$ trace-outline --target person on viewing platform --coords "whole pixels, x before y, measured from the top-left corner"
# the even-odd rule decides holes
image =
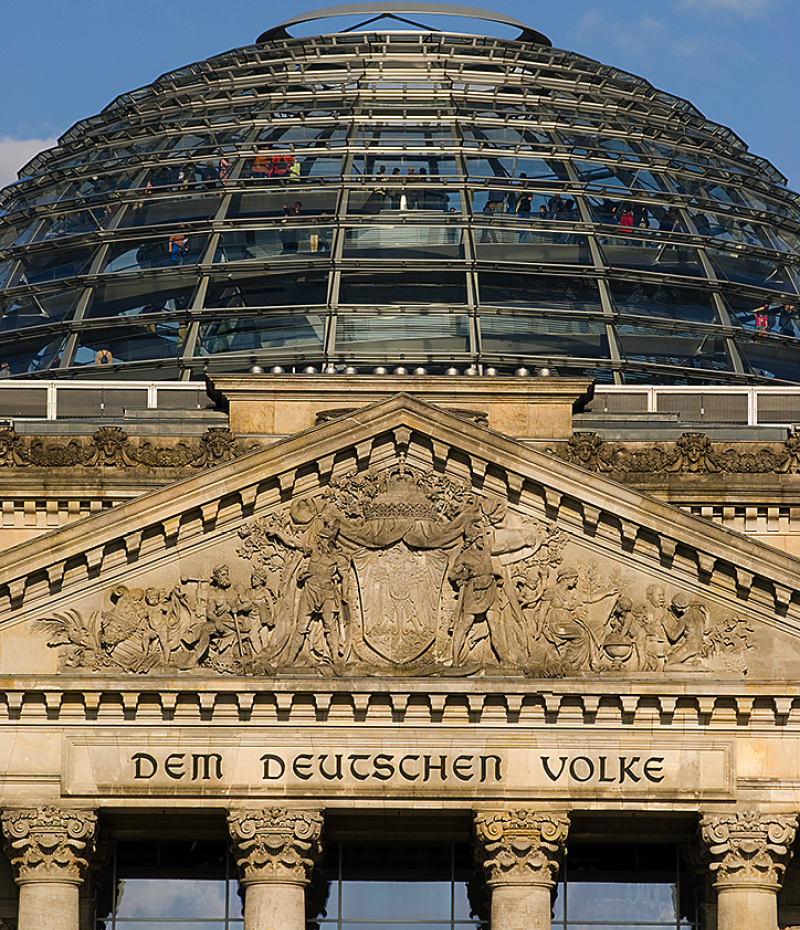
[[[251,177],[260,180],[266,179],[270,176],[271,162],[269,155],[261,153],[254,158],[251,169]]]
[[[401,191],[399,187],[393,189],[390,196],[390,205],[391,209],[397,210],[401,208]],[[395,181],[399,180],[401,172],[399,167],[395,167],[392,172],[392,180]]]
[[[785,304],[779,312],[777,321],[779,334],[794,337],[798,337],[797,316],[797,309],[789,304]]]
[[[222,157],[219,161],[219,166],[218,173],[219,179],[223,185],[226,185],[231,173],[232,167],[232,163],[226,158]]]
[[[543,203],[539,208],[539,220],[549,220],[549,213],[546,206]]]
[[[633,213],[630,207],[624,207],[620,217],[620,226],[630,229],[634,228],[634,220]]]
[[[765,333],[769,331],[770,327],[770,306],[768,301],[765,301],[764,303],[754,310],[754,319],[755,329],[759,332]]]
[[[185,235],[181,230],[170,236],[169,242],[170,260],[175,263],[182,263],[183,259],[189,252],[188,241]]]
[[[681,231],[679,218],[675,208],[670,207],[664,214],[660,222],[659,227],[660,231]]]

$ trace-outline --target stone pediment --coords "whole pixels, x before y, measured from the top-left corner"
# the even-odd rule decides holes
[[[0,596],[0,674],[32,674],[248,677],[321,676],[510,676],[520,678],[690,676],[711,682],[721,677],[795,680],[800,663],[800,561],[407,395],[398,395],[3,553]]]

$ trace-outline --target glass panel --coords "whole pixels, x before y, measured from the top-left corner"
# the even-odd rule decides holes
[[[102,273],[135,273],[156,268],[197,264],[202,257],[207,241],[206,235],[194,235],[179,228],[170,234],[154,239],[140,240],[115,244],[109,252],[102,269]]]
[[[482,353],[501,355],[534,355],[609,358],[609,351],[605,325],[600,321],[580,320],[545,319],[514,315],[489,316],[484,314],[480,319]]]
[[[62,213],[46,217],[36,235],[35,241],[53,240],[68,235],[76,235],[92,232],[103,227],[115,214],[119,207],[118,200],[104,208],[99,206],[94,208],[68,213]]]
[[[619,236],[601,236],[599,240],[607,262],[613,267],[632,268],[639,270],[667,274],[698,276],[706,276],[697,250],[679,243],[654,240],[650,238],[630,238]]]
[[[58,366],[65,340],[63,336],[41,336],[17,334],[12,337],[7,337],[10,341],[0,347],[0,356],[3,362],[8,364],[11,375],[17,375],[47,371]]]
[[[481,260],[527,263],[556,264],[574,265],[579,264],[592,264],[592,258],[587,237],[566,232],[562,233],[540,229],[537,224],[531,228],[478,227],[474,229],[476,257]]]
[[[411,127],[394,123],[356,123],[354,141],[359,142],[367,141],[374,143],[395,146],[399,143],[414,143],[416,147],[424,148],[435,141],[438,145],[443,142],[453,144],[453,134],[451,124],[447,123],[431,123],[416,127]]]
[[[763,377],[780,379],[797,382],[797,374],[800,369],[800,347],[784,343],[772,337],[739,337],[736,341],[755,373]]]
[[[710,293],[664,284],[637,283],[618,280],[611,281],[612,297],[620,314],[642,315],[703,323],[716,323],[716,311]]]
[[[119,918],[145,918],[149,917],[168,918],[225,918],[225,881],[153,878],[127,878],[119,880],[117,893],[116,914],[119,924]]]
[[[716,334],[673,332],[659,328],[629,324],[617,324],[617,330],[621,348],[629,361],[646,362],[712,370],[729,370],[731,366],[726,352],[723,338]]]
[[[732,214],[719,214],[694,210],[688,212],[700,235],[722,239],[739,244],[750,245],[770,249],[778,248],[788,251],[788,247],[779,240],[773,239],[767,227]]]
[[[528,190],[526,183],[515,182],[505,188],[481,189],[471,190],[473,214],[495,215],[502,214],[517,214],[525,218],[545,220],[564,220],[572,222],[582,222],[582,217],[575,198],[553,191],[542,191]]]
[[[357,177],[375,179],[379,176],[387,178],[412,175],[419,176],[424,171],[423,176],[455,178],[458,174],[455,160],[453,156],[432,152],[425,156],[397,153],[371,152],[365,155],[357,154],[353,157],[352,175]]]
[[[670,191],[670,187],[664,178],[659,174],[632,166],[580,160],[572,160],[572,164],[578,175],[580,180],[594,187],[617,189],[650,191],[655,192]]]
[[[469,325],[467,316],[423,313],[393,314],[342,314],[338,317],[336,329],[337,350],[351,353],[359,351],[368,355],[382,355],[389,352],[423,356],[433,353],[464,353],[470,351]]]
[[[270,229],[236,231],[227,233],[221,236],[214,263],[257,261],[284,256],[294,256],[298,254],[329,253],[335,228],[328,226],[321,226],[302,227],[290,222]]]
[[[374,215],[394,210],[432,211],[438,213],[461,212],[461,192],[457,190],[449,191],[430,183],[409,185],[401,175],[377,176],[371,181],[377,186],[366,189],[352,190],[348,196],[348,213],[352,215]],[[415,175],[418,181],[421,175]]]
[[[39,218],[35,217],[19,224],[0,228],[0,249],[13,246],[23,245],[30,241],[34,230],[39,222]],[[49,219],[45,224],[54,222]],[[3,214],[0,210],[0,218]]]
[[[91,302],[85,316],[90,319],[103,317],[124,316],[163,312],[174,312],[185,310],[189,305],[193,289],[184,279],[167,278],[159,278],[157,289],[151,286],[154,282],[145,282],[136,280],[108,282],[95,288]]]
[[[343,255],[347,257],[370,258],[417,258],[446,259],[463,258],[463,242],[464,230],[455,225],[438,227],[431,227],[406,224],[400,225],[364,226],[346,229]]]
[[[188,921],[170,921],[167,925],[159,919],[154,921],[150,920],[140,921],[117,920],[113,926],[118,930],[164,930],[168,928],[172,930],[226,930],[226,924],[219,921],[204,921],[198,920]],[[106,930],[110,930],[108,923],[99,925]],[[227,925],[231,928],[235,925]],[[239,928],[244,926],[240,923]]]
[[[93,365],[99,367],[127,361],[139,361],[149,359],[169,359],[176,358],[187,333],[187,323],[175,320],[161,320],[134,326],[98,327],[80,333],[74,364],[80,366]]]
[[[200,325],[196,355],[211,355],[224,352],[240,352],[258,350],[280,350],[288,348],[307,348],[312,351],[321,350],[324,343],[326,314],[292,314],[250,318],[232,317]]]
[[[565,163],[556,159],[533,158],[521,156],[501,156],[485,155],[481,157],[467,156],[466,162],[468,178],[520,178],[534,181],[555,181],[570,182],[570,177]]]
[[[424,280],[414,280],[408,273],[342,274],[339,299],[340,304],[357,304],[369,306],[410,303],[417,304],[466,304],[466,279],[464,273],[443,273],[435,272],[426,274]]]
[[[343,883],[341,913],[343,919],[359,920],[391,917],[397,920],[449,920],[451,907],[451,885],[449,881],[417,881],[413,882],[391,881],[347,881]]]
[[[601,224],[633,229],[656,229],[662,232],[685,232],[686,228],[677,209],[650,202],[646,204],[612,198],[587,197],[586,201],[594,221]]]
[[[481,272],[479,276],[481,305],[575,311],[603,312],[596,282],[570,278],[528,274]]]
[[[675,912],[675,885],[671,883],[612,881],[608,882],[576,881],[570,878],[567,888],[566,912],[568,925],[577,920],[625,922],[675,922],[677,916]]]
[[[49,293],[43,292],[22,295],[4,300],[0,300],[0,331],[5,331],[47,324],[67,319],[82,293],[78,290],[66,289]]]
[[[8,286],[42,284],[87,272],[95,250],[86,248],[60,251],[49,251],[24,256],[17,271],[9,282]]]
[[[796,305],[789,303],[782,304],[775,301],[762,301],[752,298],[725,295],[731,311],[732,320],[749,329],[764,333],[776,333],[782,336],[800,337],[800,309]]]
[[[714,249],[707,249],[707,253],[711,259],[720,278],[731,282],[767,288],[793,295],[797,293],[794,283],[798,280],[798,274],[791,266],[783,265],[770,259],[742,251],[725,251]]]
[[[214,216],[221,202],[221,193],[214,194],[192,194],[175,197],[149,195],[140,200],[129,203],[128,207],[120,221],[118,229],[206,220]]]
[[[234,276],[228,275],[211,278],[205,305],[210,308],[245,308],[279,306],[294,306],[325,305],[327,301],[328,278],[327,273],[289,273],[283,274],[248,276]]]
[[[296,182],[306,178],[320,178],[337,179],[341,176],[342,162],[341,157],[321,156],[296,156],[290,152],[265,149],[261,154],[246,160],[241,175],[242,180],[258,183],[274,184]]]
[[[237,193],[232,196],[231,203],[227,213],[227,218],[253,218],[284,217],[287,209],[296,208],[297,201],[301,203],[300,215],[333,215],[336,211],[337,194],[335,190],[296,188],[292,187],[273,191],[266,190]]]

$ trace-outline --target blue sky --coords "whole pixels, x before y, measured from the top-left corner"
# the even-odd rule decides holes
[[[662,89],[688,99],[709,118],[733,128],[756,154],[766,157],[786,175],[793,189],[800,190],[800,72],[797,46],[800,35],[800,0],[472,0],[473,5],[506,13],[547,34],[555,44],[643,76]],[[323,0],[296,0],[284,5],[254,0],[193,0],[187,3],[170,3],[165,0],[69,0],[39,0],[35,3],[5,1],[2,17],[4,41],[0,47],[0,184],[10,183],[23,162],[78,120],[94,114],[119,94],[150,82],[162,73],[237,46],[251,44],[262,31],[290,16],[323,6]]]

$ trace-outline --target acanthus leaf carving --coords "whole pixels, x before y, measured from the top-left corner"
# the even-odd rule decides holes
[[[542,812],[521,808],[497,812],[479,812],[475,814],[475,836],[474,853],[477,862],[483,869],[488,885],[503,883],[538,884],[554,887],[565,851],[570,819],[566,814]]]
[[[93,853],[97,814],[93,811],[61,809],[53,806],[44,806],[33,809],[7,810],[2,813],[2,827],[6,842],[5,849],[14,870],[17,882],[34,881],[56,881],[78,883],[82,881]]]
[[[210,573],[185,574],[164,586],[113,586],[104,605],[86,615],[74,607],[39,621],[51,647],[60,647],[62,668],[145,673],[174,670],[267,676],[300,670],[327,675],[360,674],[472,675],[491,669],[535,677],[692,669],[746,673],[752,630],[745,618],[714,612],[701,600],[656,584],[647,585],[619,567],[604,576],[602,567],[566,556],[571,539],[556,524],[512,513],[504,500],[477,492],[438,473],[410,469],[401,452],[396,466],[332,479],[321,495],[296,497],[289,506],[241,525],[237,553],[249,572],[247,581],[235,580],[242,567],[220,561]]]
[[[228,820],[233,852],[243,883],[276,881],[308,884],[315,865],[320,858],[322,847],[323,816],[320,811],[270,808],[262,810],[229,811]]]
[[[757,884],[779,888],[790,856],[798,822],[797,815],[741,811],[727,814],[705,815],[700,820],[699,829],[703,858],[712,874],[716,885]]]

